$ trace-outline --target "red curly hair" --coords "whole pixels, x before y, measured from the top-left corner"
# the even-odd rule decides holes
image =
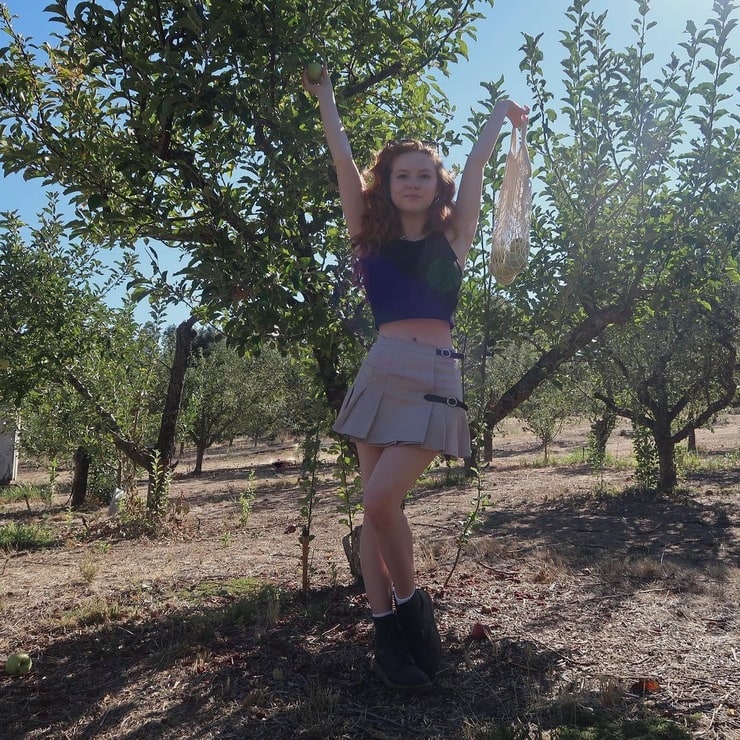
[[[374,163],[363,173],[368,184],[364,192],[366,211],[363,218],[361,231],[352,240],[355,257],[359,261],[377,252],[381,243],[402,236],[402,230],[398,212],[390,198],[390,179],[394,161],[402,154],[419,151],[428,155],[436,170],[438,181],[438,194],[429,210],[424,227],[425,232],[447,229],[453,221],[455,186],[453,178],[444,167],[435,146],[415,139],[401,142],[391,142],[376,153]],[[359,271],[361,276],[361,265],[355,264]]]

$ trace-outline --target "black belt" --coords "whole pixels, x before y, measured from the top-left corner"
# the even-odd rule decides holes
[[[447,358],[458,359],[464,359],[464,354],[455,352],[453,350],[444,348],[446,349],[436,349],[436,354],[443,357]]]
[[[443,403],[451,407],[457,407],[467,411],[468,409],[467,405],[463,402],[454,397],[447,397],[431,394],[425,394],[423,399],[433,402]]]

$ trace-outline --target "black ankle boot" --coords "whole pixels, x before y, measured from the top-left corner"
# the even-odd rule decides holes
[[[404,640],[417,666],[430,678],[434,676],[440,665],[442,653],[441,640],[435,622],[432,601],[426,591],[417,588],[411,600],[397,606],[396,612]]]
[[[432,685],[428,677],[415,663],[404,641],[396,614],[383,617],[373,618],[375,634],[375,656],[373,662],[373,670],[388,688],[398,690],[418,693],[430,690]]]

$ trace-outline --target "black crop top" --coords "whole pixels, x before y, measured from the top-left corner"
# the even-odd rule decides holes
[[[433,232],[422,241],[395,239],[381,245],[379,251],[361,261],[361,273],[366,295],[371,307],[376,328],[385,323],[402,319],[429,318],[447,321],[453,326],[453,315],[458,302],[462,276],[462,271],[455,253],[442,232]]]

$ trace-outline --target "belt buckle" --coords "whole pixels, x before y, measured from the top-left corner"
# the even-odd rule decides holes
[[[440,355],[445,358],[450,358],[453,354],[451,349],[444,348],[440,350]]]
[[[453,397],[447,397],[446,400],[446,404],[450,407],[454,407],[458,406],[458,402],[457,398]]]

